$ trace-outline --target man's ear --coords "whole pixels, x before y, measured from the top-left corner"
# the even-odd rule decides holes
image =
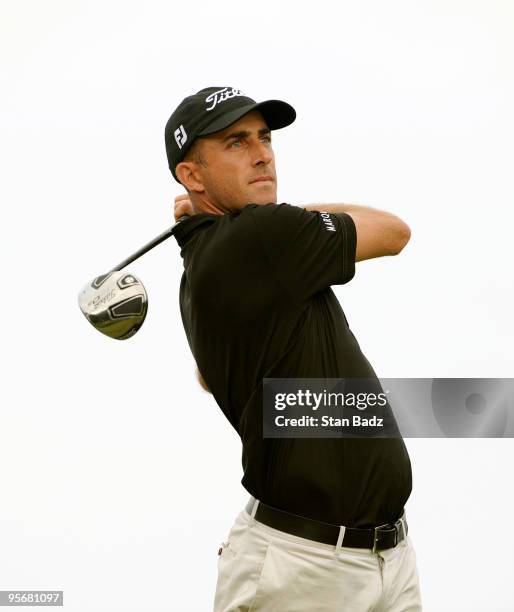
[[[197,163],[193,161],[181,161],[175,168],[176,175],[180,182],[187,190],[199,193],[203,193],[205,189]]]

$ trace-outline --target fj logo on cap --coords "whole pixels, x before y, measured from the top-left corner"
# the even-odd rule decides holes
[[[212,110],[217,104],[225,101],[233,97],[246,95],[242,91],[234,88],[225,87],[221,90],[219,90],[209,95],[205,100],[206,103],[212,103],[212,105],[205,109],[208,111]]]
[[[187,140],[187,135],[183,126],[184,125],[181,125],[175,130],[174,135],[175,139],[179,148],[181,149],[184,144]]]

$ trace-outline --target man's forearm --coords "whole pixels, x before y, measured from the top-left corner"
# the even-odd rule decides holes
[[[411,234],[409,226],[401,219],[394,214],[367,206],[340,203],[342,204],[314,204],[302,206],[305,210],[332,213],[346,213],[351,216],[356,226],[357,236],[356,261],[389,255],[396,255],[402,250],[409,240]]]
[[[408,229],[408,225],[395,214],[368,206],[361,205],[340,203],[341,204],[315,204],[301,205],[305,210],[332,213],[349,213],[354,219],[359,218],[364,218],[374,223],[391,224],[404,229]]]
[[[315,204],[299,205],[309,211],[314,211],[332,213],[347,212],[345,213],[356,212],[363,212],[367,211],[380,212],[390,216],[391,214],[381,210],[367,206],[352,204],[339,203],[337,204]]]

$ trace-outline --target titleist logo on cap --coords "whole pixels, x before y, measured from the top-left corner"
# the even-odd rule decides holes
[[[236,96],[244,96],[245,94],[240,90],[233,88],[226,87],[222,89],[212,93],[205,100],[206,103],[212,103],[212,105],[205,110],[209,111],[212,110],[218,104]]]

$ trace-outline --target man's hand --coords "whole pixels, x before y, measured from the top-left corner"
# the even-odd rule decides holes
[[[174,203],[174,215],[175,221],[178,221],[181,217],[186,216],[193,216],[195,213],[191,202],[188,193],[176,196]]]

